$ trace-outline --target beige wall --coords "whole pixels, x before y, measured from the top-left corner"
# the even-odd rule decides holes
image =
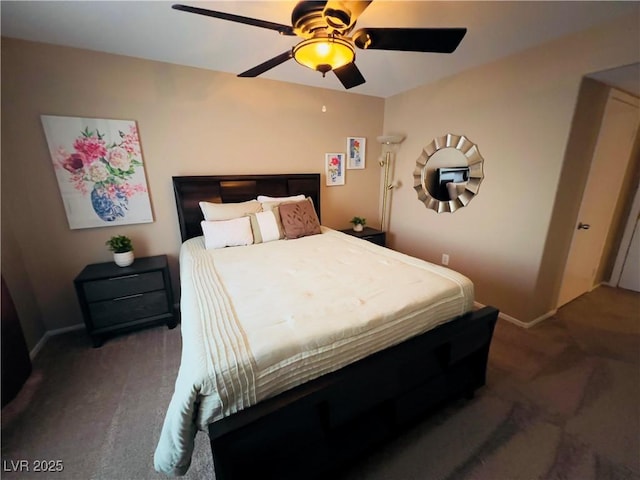
[[[171,184],[172,175],[242,173],[323,172],[324,152],[344,151],[346,136],[367,136],[367,169],[348,172],[345,187],[323,187],[323,224],[343,229],[354,214],[372,219],[378,217],[380,172],[376,161],[381,151],[374,138],[382,132],[407,133],[393,168],[404,185],[393,194],[389,240],[393,248],[439,263],[442,253],[450,254],[450,266],[468,275],[475,282],[477,301],[498,306],[505,314],[530,323],[554,308],[558,270],[569,241],[561,226],[571,221],[571,208],[559,208],[557,192],[565,159],[585,168],[589,166],[572,156],[568,145],[581,79],[587,73],[640,61],[638,24],[631,16],[606,27],[585,32],[386,100],[342,92],[291,85],[260,79],[239,79],[232,75],[124,57],[2,38],[2,271],[13,294],[31,348],[45,332],[81,323],[72,281],[85,264],[111,260],[103,242],[112,234],[123,233],[133,237],[138,255],[169,254],[176,288],[179,235]],[[155,221],[151,224],[79,230],[68,228],[40,120],[41,114],[133,119],[138,123]],[[485,161],[485,181],[470,205],[454,214],[437,214],[420,204],[412,187],[415,160],[433,137],[450,132],[464,134],[478,144]],[[576,182],[569,191],[570,202],[581,195],[583,186]]]
[[[635,62],[640,59],[639,26],[636,18],[630,15],[604,27],[583,32],[523,53],[387,99],[385,106],[385,132],[404,132],[408,136],[397,155],[396,176],[405,186],[395,191],[391,210],[390,237],[394,248],[439,264],[443,253],[450,254],[450,266],[469,276],[475,282],[477,299],[480,303],[495,305],[504,313],[523,322],[535,321],[554,309],[558,285],[554,283],[564,264],[563,250],[570,241],[574,220],[569,209],[556,204],[556,196],[582,77],[589,73]],[[437,214],[421,205],[412,187],[415,162],[424,147],[435,137],[447,133],[463,134],[478,145],[484,160],[485,179],[478,194],[467,207],[453,214]],[[550,242],[546,240],[556,232],[549,229],[555,207],[564,208],[563,218],[554,218],[555,225],[570,225],[569,229]],[[577,180],[564,186],[572,199],[580,198],[584,185]],[[573,159],[579,171],[589,166],[589,158]]]
[[[347,228],[353,215],[377,218],[380,170],[377,161],[381,149],[374,138],[382,132],[384,99],[344,92],[285,84],[261,79],[239,79],[233,75],[125,57],[2,38],[2,268],[14,296],[31,348],[44,330],[54,330],[82,323],[72,281],[86,264],[112,260],[103,242],[113,234],[130,235],[138,255],[169,254],[175,286],[177,288],[177,259],[180,240],[171,181],[172,175],[307,172],[322,172],[322,223],[335,228]],[[69,230],[40,119],[41,114],[137,120],[155,221],[149,224],[76,230]],[[347,170],[346,186],[324,187],[324,153],[346,151],[346,136],[367,137],[366,170]],[[324,104],[328,112],[320,112]]]

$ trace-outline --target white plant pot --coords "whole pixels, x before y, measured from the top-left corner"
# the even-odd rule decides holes
[[[354,224],[353,229],[354,231],[359,232],[363,231],[363,225],[361,224]]]
[[[113,253],[114,261],[117,265],[121,267],[125,267],[131,265],[134,261],[134,255],[133,251],[130,251],[122,253]]]

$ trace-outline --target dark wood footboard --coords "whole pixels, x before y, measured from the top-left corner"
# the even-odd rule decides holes
[[[460,396],[472,396],[475,390],[485,384],[488,353],[499,310],[492,307],[485,307],[477,311],[462,316],[408,341],[385,350],[209,425],[209,433],[215,468],[216,480],[243,479],[305,479],[321,477],[398,432],[406,424],[431,409]]]

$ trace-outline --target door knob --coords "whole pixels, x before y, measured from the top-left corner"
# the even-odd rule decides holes
[[[590,225],[588,224],[584,224],[581,222],[580,221],[577,228],[580,229],[588,230],[590,227]]]

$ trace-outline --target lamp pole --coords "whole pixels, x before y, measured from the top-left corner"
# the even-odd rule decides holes
[[[387,150],[384,160],[380,161],[380,165],[384,167],[384,172],[383,195],[382,209],[381,220],[381,230],[386,231],[385,219],[387,204],[388,191],[392,188],[388,181],[390,165],[390,161],[391,151]]]
[[[385,168],[384,169],[383,197],[381,219],[381,230],[386,232],[386,226],[385,222],[387,206],[388,194],[390,189],[395,188],[393,184],[389,182],[389,176],[391,157],[391,150],[401,143],[405,139],[405,135],[385,135],[377,137],[378,142],[382,144],[384,149],[386,150],[384,159],[379,161],[380,166]]]

